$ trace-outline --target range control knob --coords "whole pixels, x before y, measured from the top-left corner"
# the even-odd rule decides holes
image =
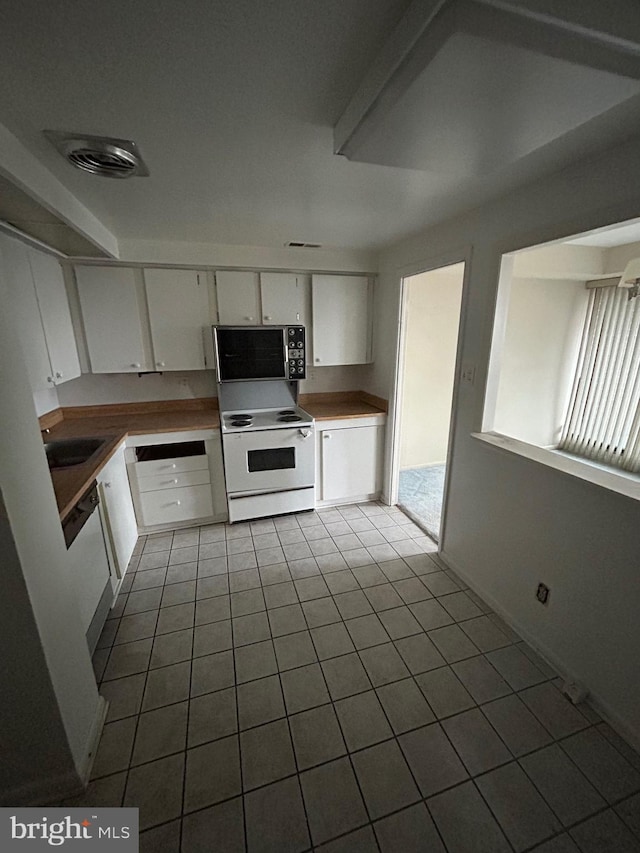
[[[300,349],[303,347],[303,344],[300,340],[297,344],[297,348]]]
[[[290,361],[290,366],[294,367],[295,365],[295,361],[293,360]]]
[[[289,334],[290,336],[294,336],[295,334],[295,329],[289,329]]]

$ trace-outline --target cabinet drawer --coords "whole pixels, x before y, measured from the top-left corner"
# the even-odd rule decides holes
[[[213,513],[212,492],[210,484],[206,484],[140,493],[140,504],[143,526],[151,526],[211,517]]]
[[[147,492],[182,487],[195,486],[210,483],[210,472],[208,468],[202,470],[182,472],[172,472],[150,476],[142,476],[138,478],[138,487],[140,492]]]
[[[194,456],[187,456],[140,462],[135,462],[135,469],[137,478],[147,477],[203,470],[208,470],[208,458],[206,454]]]

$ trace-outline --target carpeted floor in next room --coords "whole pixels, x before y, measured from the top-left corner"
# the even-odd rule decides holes
[[[439,538],[445,474],[445,464],[425,467],[407,469],[400,471],[399,494],[399,504],[424,527],[430,536],[437,542]]]

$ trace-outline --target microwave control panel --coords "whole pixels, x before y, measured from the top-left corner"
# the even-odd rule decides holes
[[[305,328],[302,326],[288,326],[286,329],[286,345],[287,353],[288,375],[290,380],[298,380],[306,378]]]

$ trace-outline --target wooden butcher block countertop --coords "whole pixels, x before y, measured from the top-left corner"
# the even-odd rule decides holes
[[[83,437],[105,437],[105,443],[98,454],[83,464],[52,470],[51,475],[61,521],[65,520],[69,512],[112,456],[122,441],[129,435],[135,435],[219,428],[219,418],[216,398],[169,401],[135,404],[121,404],[58,409],[40,418],[41,429],[49,431],[43,435],[45,441]]]
[[[387,410],[387,403],[384,399],[359,391],[357,392],[342,392],[307,394],[301,394],[298,401],[299,405],[317,420],[325,420],[348,419],[381,415],[385,415]]]
[[[64,521],[69,512],[128,435],[135,435],[220,428],[217,398],[201,398],[142,403],[100,405],[58,409],[40,417],[41,430],[49,430],[43,436],[45,441],[70,438],[89,437],[105,437],[105,443],[98,454],[83,464],[50,471],[61,521]],[[318,420],[352,419],[386,414],[386,400],[359,391],[299,395],[299,405]]]

